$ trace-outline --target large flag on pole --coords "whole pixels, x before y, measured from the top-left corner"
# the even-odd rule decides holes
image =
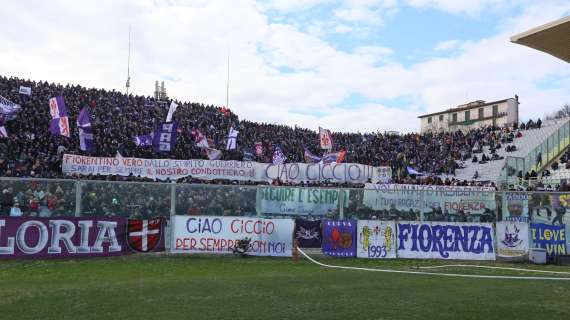
[[[90,121],[90,113],[88,108],[84,107],[81,111],[79,115],[77,120],[77,124],[79,131],[80,149],[84,151],[91,152],[93,151],[94,144],[93,143],[94,139],[93,138],[93,134],[92,127]]]
[[[284,164],[287,158],[284,154],[282,150],[279,146],[276,146],[273,153],[272,160],[273,164]]]
[[[231,127],[229,132],[228,137],[227,143],[226,150],[232,150],[236,149],[237,135],[238,137],[239,132],[232,127]]]
[[[172,118],[174,113],[179,105],[174,102],[173,100],[170,105],[168,113],[166,118],[166,122],[172,122]]]
[[[332,150],[332,143],[333,145],[332,136],[330,130],[319,127],[319,135],[320,145],[321,149],[330,150],[328,151]]]
[[[70,130],[67,111],[64,100],[63,96],[57,96],[49,100],[50,113],[52,118],[50,125],[49,131],[54,135],[61,135],[66,137],[70,137]]]
[[[177,131],[177,125],[176,121],[171,123],[160,123],[158,130],[154,130],[153,143],[154,151],[157,153],[161,153],[163,152],[168,153],[173,151],[175,147],[176,143]]]

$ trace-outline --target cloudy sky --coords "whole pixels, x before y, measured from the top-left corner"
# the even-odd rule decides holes
[[[230,57],[230,108],[242,118],[265,122],[290,124],[316,129],[318,125],[341,131],[371,131],[382,130],[414,131],[419,129],[418,115],[440,110],[478,99],[489,101],[520,95],[522,119],[535,118],[570,102],[570,65],[548,55],[509,42],[510,36],[570,14],[570,2],[566,0],[269,0],[154,0],[99,0],[95,1],[37,0],[24,1],[10,0],[2,3],[4,15],[0,22],[2,46],[0,53],[0,74],[54,82],[79,84],[90,87],[124,90],[127,69],[128,27],[132,28],[132,91],[139,94],[152,95],[155,80],[164,80],[170,97],[182,100],[224,105],[226,96],[226,73],[228,52]]]

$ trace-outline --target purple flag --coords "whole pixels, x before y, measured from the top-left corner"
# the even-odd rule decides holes
[[[93,151],[94,144],[93,133],[90,121],[90,114],[89,109],[85,107],[81,111],[77,120],[77,125],[79,129],[80,149],[84,151],[91,152]]]
[[[128,220],[122,217],[107,217],[87,218],[67,217],[47,218],[25,217],[11,217],[7,218],[0,218],[0,246],[4,250],[0,250],[0,259],[15,258],[46,258],[97,257],[122,255],[137,252],[164,251],[164,232],[163,225],[154,222],[158,219],[142,220]],[[137,244],[146,243],[146,248]],[[147,225],[146,229],[141,227]]]
[[[158,130],[154,131],[153,142],[153,148],[156,153],[168,153],[173,151],[176,143],[177,131],[177,122],[172,122],[170,123],[160,123]]]
[[[142,147],[147,146],[152,146],[153,142],[153,135],[151,132],[151,134],[135,136],[133,139],[136,146]]]
[[[282,150],[279,146],[276,146],[272,157],[273,164],[277,164],[277,165],[285,163],[286,159],[287,159]]]
[[[357,232],[357,220],[327,220],[323,220],[323,253],[330,256],[341,257],[356,257]]]
[[[68,119],[67,108],[66,108],[63,96],[57,96],[49,100],[50,113],[52,118],[49,130],[54,135],[62,135],[68,137],[70,136],[70,131]]]
[[[317,156],[312,153],[306,148],[304,148],[304,158],[306,163],[317,163],[321,161],[322,159],[322,158]]]
[[[298,243],[299,247],[304,248],[321,248],[322,244],[322,229],[320,220],[315,220],[295,219],[295,234],[294,232],[295,239]]]

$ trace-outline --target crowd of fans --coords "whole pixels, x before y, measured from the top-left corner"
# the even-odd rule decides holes
[[[210,146],[224,151],[221,160],[243,160],[245,153],[254,154],[254,161],[271,162],[275,145],[281,147],[289,162],[304,162],[305,147],[315,154],[319,154],[318,134],[314,131],[297,127],[253,122],[240,119],[230,109],[195,103],[178,102],[179,106],[173,117],[179,124],[179,132],[175,148],[169,155],[155,153],[152,147],[140,147],[135,145],[132,137],[151,133],[166,117],[170,101],[157,101],[151,97],[128,95],[112,90],[90,89],[74,85],[64,85],[0,76],[0,95],[22,107],[16,119],[5,123],[8,138],[0,138],[0,177],[52,178],[94,180],[149,182],[154,180],[132,176],[64,176],[61,171],[61,161],[63,153],[88,154],[79,148],[78,127],[74,124],[80,110],[86,106],[90,110],[95,149],[89,155],[111,157],[115,156],[147,158],[204,159],[208,156],[197,144],[191,130],[198,129],[210,142]],[[392,170],[394,183],[458,186],[495,186],[492,182],[443,179],[438,175],[454,175],[465,161],[482,162],[501,159],[495,152],[505,146],[509,152],[516,150],[512,141],[522,135],[521,129],[540,128],[541,124],[540,120],[509,128],[487,127],[453,132],[397,134],[383,133],[332,133],[334,150],[346,150],[345,162],[357,163],[374,166],[389,166]],[[130,191],[129,184],[98,184],[91,181],[81,192],[81,209],[85,214],[145,217],[169,214],[170,192],[167,187],[151,187],[142,183],[134,195],[124,196]],[[1,206],[3,214],[9,214],[15,207],[13,214],[55,215],[73,210],[76,201],[73,183],[38,183],[13,188],[2,185]],[[238,212],[248,215],[256,210],[249,198],[239,195],[249,189],[244,186],[261,183],[214,180],[204,181],[188,177],[176,181],[183,183],[204,184],[203,191],[180,191],[176,198],[177,207],[188,213],[205,211],[218,214],[231,210],[234,215]],[[69,138],[50,134],[48,130],[50,118],[48,99],[60,95],[64,97],[70,119],[71,133]],[[364,184],[336,184],[328,181],[294,184],[309,187],[340,187],[363,188]],[[225,151],[227,135],[231,126],[239,131],[236,150]],[[230,184],[234,186],[217,193],[208,188],[208,184]],[[255,143],[261,143],[264,152],[256,156],[254,150]],[[31,87],[30,96],[19,93],[20,86]],[[409,173],[408,167],[426,175],[418,176]],[[294,185],[276,180],[271,185]],[[488,147],[489,157],[483,153],[483,147]]]

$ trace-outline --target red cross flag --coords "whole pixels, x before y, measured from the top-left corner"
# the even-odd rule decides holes
[[[129,219],[127,229],[128,231],[127,236],[129,247],[133,250],[139,252],[164,251],[164,240],[162,236],[163,232],[163,218],[155,218],[153,219],[137,220]]]

